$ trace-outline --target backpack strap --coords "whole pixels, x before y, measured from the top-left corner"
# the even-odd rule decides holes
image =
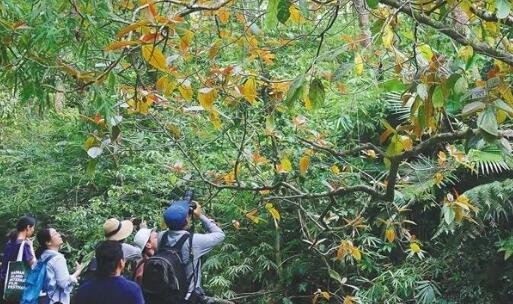
[[[185,242],[189,237],[189,234],[187,233],[183,235],[171,249],[181,253],[181,250]],[[189,239],[192,240],[192,237]]]
[[[167,248],[168,240],[169,230],[168,230],[166,231],[165,231],[161,238],[160,244],[158,244],[158,247],[157,252],[159,252],[163,251],[166,246]]]
[[[26,243],[26,240],[23,240],[20,245],[18,252],[16,261],[22,261],[24,251],[24,247]]]

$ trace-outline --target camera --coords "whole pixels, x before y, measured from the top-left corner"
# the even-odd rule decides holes
[[[197,207],[196,203],[193,200],[193,192],[192,190],[188,190],[185,192],[184,199],[184,200],[188,202],[189,206],[189,214],[192,214]]]

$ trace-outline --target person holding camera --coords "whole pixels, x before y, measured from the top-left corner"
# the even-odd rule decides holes
[[[201,206],[196,202],[186,198],[185,200],[175,201],[166,209],[163,215],[168,230],[159,234],[159,241],[158,245],[159,251],[169,248],[176,248],[178,243],[181,248],[179,250],[181,257],[181,261],[184,266],[188,289],[184,292],[186,303],[214,303],[211,299],[206,296],[201,287],[201,257],[205,255],[225,239],[225,235],[221,228],[212,220],[203,215]],[[194,233],[194,220],[200,221],[206,233]]]

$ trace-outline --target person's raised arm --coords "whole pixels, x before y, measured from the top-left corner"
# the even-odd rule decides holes
[[[202,212],[201,206],[196,202],[197,207],[194,211],[194,216],[201,221],[203,228],[208,232],[204,234],[194,234],[193,239],[193,244],[194,248],[198,251],[200,257],[201,256],[207,253],[215,246],[222,242],[225,238],[225,234],[219,226],[212,220],[207,218]]]

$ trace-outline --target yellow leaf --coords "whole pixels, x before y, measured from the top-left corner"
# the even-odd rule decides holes
[[[214,101],[217,96],[217,90],[216,90],[212,88],[203,88],[199,90],[198,91],[198,97],[200,105],[205,109],[209,111],[213,109],[212,108]]]
[[[179,86],[178,90],[179,88],[180,93],[185,100],[190,102],[192,99],[193,91],[190,82],[187,80],[186,80],[182,82],[183,83]]]
[[[338,248],[336,258],[336,260],[340,260],[341,259],[346,255],[347,251],[348,247],[347,249],[346,241],[342,241]]]
[[[455,215],[455,221],[457,222],[461,222],[463,220],[464,216],[464,212],[462,207],[457,205],[455,205],[453,211],[454,209]]]
[[[245,98],[251,105],[255,105],[254,104],[256,100],[256,82],[254,78],[255,77],[249,77],[241,88],[241,93]]]
[[[336,166],[335,164],[331,166],[330,170],[331,170],[333,174],[337,175],[340,174],[340,170],[337,165]]]
[[[313,108],[312,102],[311,101],[308,95],[307,95],[303,97],[304,101],[304,105],[307,110],[312,110]]]
[[[300,173],[303,174],[305,174],[307,172],[310,162],[310,157],[307,155],[303,155],[305,156],[301,157],[299,164]]]
[[[90,148],[94,146],[96,140],[95,139],[93,136],[91,136],[85,141],[84,146],[84,148],[86,151],[90,149]]]
[[[392,47],[394,35],[394,33],[391,26],[388,24],[387,24],[384,29],[383,36],[382,35],[383,46],[387,49],[391,49]]]
[[[219,130],[221,127],[221,121],[219,117],[218,112],[215,110],[214,110],[210,112],[210,119],[215,128]]]
[[[355,68],[355,72],[357,76],[361,76],[363,74],[364,68],[363,59],[359,53],[358,52],[355,56],[354,60]]]
[[[513,106],[513,95],[511,89],[506,83],[502,82],[498,87],[497,89],[504,100],[505,101],[510,105]]]
[[[376,159],[377,157],[377,155],[375,151],[371,149],[367,150],[364,150],[361,152],[371,158]]]
[[[232,171],[231,171],[224,176],[223,178],[226,184],[230,185],[234,183],[235,183],[235,174],[233,169]]]
[[[187,52],[194,34],[193,32],[189,30],[185,30],[183,34],[180,38],[180,49],[183,53]]]
[[[439,166],[444,167],[446,162],[447,158],[446,154],[442,151],[439,151],[438,156],[438,164]]]
[[[361,254],[360,250],[356,247],[352,247],[354,248],[351,248],[351,254],[356,261],[360,261],[361,259]]]
[[[147,96],[143,101],[139,101],[138,104],[139,113],[146,115],[149,111],[149,109],[153,103],[155,99],[154,96]]]
[[[386,231],[386,238],[391,244],[394,241],[395,237],[395,230],[392,228],[388,228]]]
[[[302,22],[302,18],[301,13],[299,9],[296,5],[295,6],[294,4],[289,7],[290,19],[291,20],[296,23],[300,23]]]
[[[284,172],[288,172],[292,171],[292,167],[291,163],[287,157],[283,158],[282,158],[280,162],[281,167]]]
[[[140,43],[137,41],[129,40],[131,41],[117,41],[110,44],[103,49],[106,51],[110,51],[125,47],[138,44]]]
[[[410,249],[415,253],[419,253],[420,251],[421,250],[419,245],[417,244],[419,243],[413,242],[411,243],[410,244]]]
[[[260,219],[257,215],[258,210],[257,209],[253,209],[245,215],[248,219],[250,219],[253,223],[258,224]]]
[[[217,11],[217,15],[221,23],[227,23],[229,21],[230,13],[229,11],[225,6]]]
[[[208,52],[208,58],[211,59],[212,59],[217,56],[221,43],[219,40],[213,43]]]
[[[439,188],[442,184],[442,182],[444,178],[443,174],[441,172],[437,172],[434,176],[433,178],[435,183],[435,185],[439,186]]]
[[[141,47],[143,58],[151,65],[159,70],[167,73],[168,71],[166,60],[165,56],[163,54],[160,49],[156,48],[155,49],[153,45],[145,45]]]
[[[500,124],[504,122],[507,118],[508,115],[507,114],[505,111],[499,109],[498,111],[497,109],[497,113],[496,118],[498,123]]]
[[[473,47],[471,46],[462,46],[458,51],[458,56],[466,61],[468,61],[473,55]]]
[[[353,300],[354,298],[350,296],[345,296],[344,299],[343,304],[353,304]]]
[[[322,291],[321,294],[321,296],[327,300],[329,300],[331,296],[330,296],[329,292],[325,291]]]
[[[413,142],[411,138],[407,136],[401,136],[400,139],[400,141],[405,151],[411,151],[413,147]]]
[[[420,44],[422,45],[418,46],[418,50],[426,60],[431,61],[431,60],[433,56],[433,52],[429,45],[425,44]]]
[[[281,218],[280,214],[276,208],[274,208],[273,204],[269,202],[270,203],[266,203],[265,207],[269,212],[272,216],[273,218],[279,221],[281,220]]]
[[[146,20],[142,21],[140,21],[129,25],[120,30],[116,35],[119,39],[120,38],[132,31],[141,27],[148,25],[150,22]]]
[[[169,80],[167,76],[163,76],[157,81],[156,86],[156,88],[166,96],[171,95],[171,93],[175,90],[176,86],[176,82],[171,80]]]

